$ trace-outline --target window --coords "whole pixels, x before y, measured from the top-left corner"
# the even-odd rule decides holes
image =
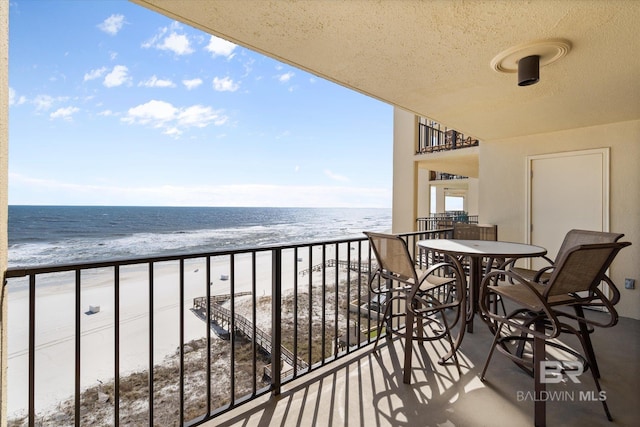
[[[451,211],[464,211],[464,197],[460,196],[445,196],[445,210],[446,212]]]

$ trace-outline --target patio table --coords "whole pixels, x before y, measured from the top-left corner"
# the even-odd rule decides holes
[[[480,284],[483,277],[482,271],[483,267],[482,261],[484,257],[493,258],[503,258],[511,260],[519,258],[543,256],[547,253],[545,248],[533,245],[519,243],[499,241],[471,240],[445,239],[428,239],[418,241],[417,245],[422,248],[445,254],[452,257],[465,256],[469,258],[469,279],[468,283],[469,303],[463,305],[463,310],[469,310],[465,313],[466,327],[462,326],[451,354],[460,346],[466,328],[468,332],[473,333],[473,323],[475,315],[478,311],[478,303]],[[465,277],[464,273],[460,276]]]

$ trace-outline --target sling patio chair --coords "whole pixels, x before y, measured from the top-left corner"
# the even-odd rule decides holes
[[[465,281],[461,273],[462,268],[457,261],[437,263],[425,270],[417,269],[410,255],[406,242],[399,236],[381,233],[365,232],[378,264],[377,268],[372,273],[369,280],[369,287],[378,300],[384,295],[384,314],[379,320],[374,348],[375,352],[384,324],[388,337],[395,334],[405,337],[403,383],[410,383],[411,373],[412,341],[422,342],[446,339],[449,345],[450,351],[438,361],[442,364],[452,357],[459,372],[460,370],[456,350],[451,334],[451,330],[461,318],[465,295],[464,289]],[[399,324],[401,316],[405,318],[404,327],[393,327],[394,322]],[[455,287],[455,292],[449,292],[449,287]]]
[[[453,239],[466,240],[474,240],[497,241],[498,233],[497,225],[493,224],[479,224],[459,222],[455,222],[453,225]],[[486,258],[488,259],[483,260],[483,268],[487,274],[492,268],[502,265],[506,260],[502,259]]]
[[[582,244],[609,243],[617,242],[625,234],[576,229],[571,229],[565,236],[556,256],[557,260],[569,249],[575,246]],[[543,283],[549,279],[555,262],[547,256],[542,257],[549,265],[540,269],[528,269],[520,267],[515,267],[514,262],[508,263],[508,268],[527,280]]]
[[[598,298],[590,299],[588,303],[571,305],[575,315],[567,315],[577,320],[582,335],[587,345],[587,351],[592,360],[591,368],[598,377],[600,377],[599,369],[591,341],[590,335],[594,330],[592,321],[580,320],[585,318],[584,308],[596,308],[608,312],[610,316],[609,323],[597,325],[601,327],[607,327],[614,326],[618,319],[617,313],[613,308],[619,301],[620,295],[619,291],[611,279],[605,274],[602,279],[602,286],[606,287],[606,292],[600,292],[595,286],[593,292],[598,291]],[[625,234],[576,229],[571,229],[565,236],[555,259],[559,259],[563,254],[573,247],[582,244],[613,243],[618,241]],[[513,262],[509,263],[507,268],[526,280],[545,284],[549,279],[556,263],[548,257],[543,255],[543,259],[550,264],[537,270],[515,267]]]
[[[546,386],[541,377],[542,364],[547,358],[546,345],[576,357],[582,365],[582,373],[592,366],[593,360],[588,351],[582,332],[570,324],[562,321],[565,317],[560,310],[575,305],[584,305],[602,299],[602,293],[597,288],[618,252],[632,243],[625,242],[577,245],[565,251],[556,262],[553,271],[545,284],[528,280],[511,271],[494,270],[483,279],[480,295],[480,306],[483,314],[495,333],[494,339],[480,378],[483,382],[493,354],[496,349],[522,367],[528,367],[534,376],[534,388],[535,426],[546,426],[546,401],[543,397],[546,392]],[[492,295],[498,295],[511,303],[514,308],[507,315],[498,315],[491,307]],[[572,333],[578,338],[586,355],[580,354],[557,340],[561,333]],[[532,343],[533,360],[523,350],[523,343]],[[592,374],[598,393],[602,391],[597,374],[591,369]],[[601,400],[607,419],[612,420],[606,400]],[[498,278],[505,274],[512,283],[498,283]],[[587,322],[586,318],[578,321]]]

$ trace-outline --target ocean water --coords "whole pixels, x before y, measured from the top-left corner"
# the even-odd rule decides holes
[[[362,237],[363,230],[386,231],[391,230],[391,209],[337,208],[272,208],[210,207],[151,207],[9,206],[8,228],[9,248],[9,266],[32,266],[198,252],[255,247],[278,244],[305,243],[343,238]]]

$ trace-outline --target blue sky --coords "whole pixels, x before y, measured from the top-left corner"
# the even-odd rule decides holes
[[[9,204],[100,205],[367,207],[391,207],[393,107],[307,73],[210,35],[123,0],[22,1],[10,0],[9,35],[10,130],[9,141]]]

